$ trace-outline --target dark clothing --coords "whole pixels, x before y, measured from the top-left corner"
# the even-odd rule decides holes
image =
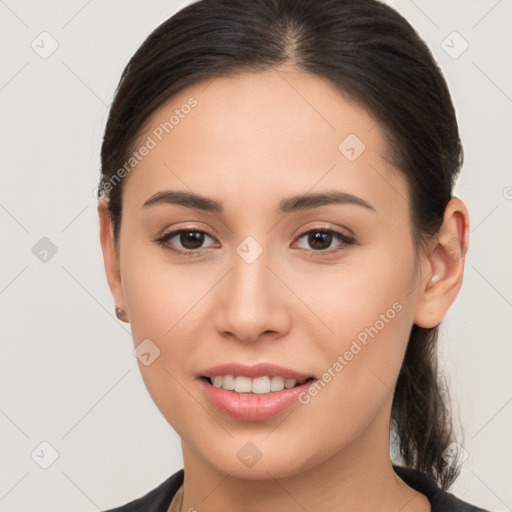
[[[425,495],[431,503],[431,512],[490,512],[474,506],[459,499],[452,494],[439,488],[435,481],[428,476],[419,471],[394,465],[393,468],[400,478],[408,485],[417,491]],[[184,479],[184,470],[180,469],[157,487],[142,497],[117,508],[108,510],[103,512],[167,512],[172,499],[182,484]]]

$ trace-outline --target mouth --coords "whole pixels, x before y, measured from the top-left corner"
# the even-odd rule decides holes
[[[299,380],[291,378],[287,378],[280,376],[264,376],[253,378],[241,375],[229,375],[203,376],[199,377],[211,386],[239,394],[250,395],[260,395],[278,393],[286,389],[290,389],[295,388],[316,380],[315,377],[310,377]]]
[[[240,421],[262,421],[269,420],[283,413],[289,408],[297,405],[300,401],[300,396],[307,391],[310,386],[314,386],[313,382],[318,380],[313,377],[306,377],[302,374],[295,374],[300,380],[294,379],[289,374],[286,380],[283,376],[275,375],[263,375],[259,372],[259,376],[252,378],[247,376],[230,374],[209,376],[205,375],[199,376],[198,381],[201,385],[205,397],[210,404],[223,414]]]

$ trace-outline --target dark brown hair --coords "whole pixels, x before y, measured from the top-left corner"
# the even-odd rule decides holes
[[[417,247],[437,233],[457,175],[462,165],[463,155],[455,113],[446,83],[430,51],[409,23],[393,9],[376,0],[201,0],[186,7],[164,22],[151,33],[133,56],[124,70],[110,110],[101,150],[101,176],[99,194],[108,196],[114,234],[117,243],[121,221],[123,180],[120,172],[136,146],[141,129],[150,115],[174,94],[198,81],[245,72],[259,72],[285,64],[328,80],[344,95],[361,105],[378,121],[385,136],[393,164],[407,179],[410,202],[412,233]],[[460,470],[441,455],[454,439],[446,387],[440,385],[437,367],[437,347],[438,327],[427,329],[413,325],[395,391],[391,417],[403,464],[431,475],[444,489],[449,488]]]

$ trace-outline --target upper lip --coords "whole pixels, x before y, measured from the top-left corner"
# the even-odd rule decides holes
[[[280,376],[289,379],[294,379],[298,381],[313,377],[312,375],[303,373],[289,368],[269,363],[259,363],[252,366],[245,365],[237,362],[232,362],[211,367],[201,372],[200,377],[209,377],[229,375],[238,376],[246,376],[252,378],[267,376]]]

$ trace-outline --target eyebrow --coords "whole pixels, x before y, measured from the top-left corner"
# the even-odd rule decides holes
[[[350,204],[359,206],[372,211],[376,211],[374,207],[366,201],[355,195],[335,190],[318,193],[311,193],[293,196],[280,201],[278,211],[282,213],[287,213],[309,209],[332,204]],[[189,208],[202,210],[207,212],[224,213],[224,207],[222,203],[213,199],[190,192],[172,191],[168,191],[159,192],[150,197],[143,205],[143,209],[158,204],[173,204]]]

